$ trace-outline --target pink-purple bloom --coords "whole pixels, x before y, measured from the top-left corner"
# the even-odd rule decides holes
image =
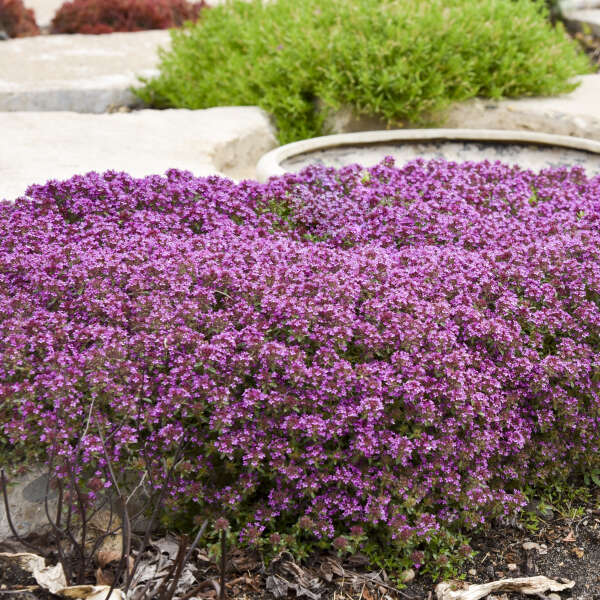
[[[29,197],[0,206],[0,412],[4,437],[52,448],[64,464],[92,411],[95,419],[84,434],[81,472],[101,473],[104,461],[98,425],[106,432],[110,459],[131,465],[141,453],[157,462],[184,437],[186,463],[170,490],[173,501],[253,517],[240,525],[251,540],[293,517],[311,525],[312,534],[332,540],[356,527],[379,528],[399,543],[429,539],[448,524],[471,526],[522,505],[525,483],[568,477],[597,463],[600,426],[600,177],[588,178],[581,169],[554,168],[535,173],[497,163],[412,162],[398,169],[389,159],[367,171],[357,165],[337,170],[317,166],[261,184],[248,181],[238,184],[216,177],[197,179],[185,171],[138,179],[119,173],[91,174],[28,189]]]

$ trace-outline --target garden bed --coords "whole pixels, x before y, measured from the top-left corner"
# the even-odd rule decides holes
[[[483,526],[512,516],[549,486],[570,486],[572,482],[598,479],[598,335],[600,286],[597,200],[599,181],[578,168],[545,169],[538,174],[497,163],[452,163],[418,160],[396,169],[389,160],[368,169],[355,165],[338,170],[314,167],[260,184],[248,181],[237,184],[214,177],[199,180],[184,171],[138,180],[111,171],[30,188],[28,197],[2,206],[4,231],[0,251],[2,410],[5,455],[14,461],[49,455],[71,491],[82,490],[84,507],[106,485],[116,488],[112,462],[127,481],[165,482],[168,494],[164,525],[190,532],[204,519],[228,518],[234,544],[260,551],[267,560],[286,550],[300,558],[323,548],[345,559],[360,553],[398,579],[409,568],[437,578],[456,573],[474,557],[467,538]]]

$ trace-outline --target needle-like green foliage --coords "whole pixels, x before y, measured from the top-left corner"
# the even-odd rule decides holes
[[[559,94],[573,89],[572,76],[590,71],[589,61],[560,27],[552,28],[543,2],[531,0],[327,0],[280,0],[264,4],[237,0],[204,12],[199,22],[172,33],[172,49],[161,53],[160,74],[138,92],[141,98],[154,106],[198,109],[221,105],[259,105],[274,116],[282,143],[323,133],[326,111],[349,105],[358,114],[375,116],[394,124],[411,123],[420,124],[437,119],[448,104],[477,96],[493,98]],[[326,110],[316,108],[320,98]]]

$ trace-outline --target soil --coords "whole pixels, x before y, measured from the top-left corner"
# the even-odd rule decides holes
[[[14,598],[18,600],[56,600],[56,596],[40,588],[32,575],[20,567],[4,561],[0,561],[0,598]],[[15,592],[9,595],[5,592]]]
[[[561,512],[545,508],[535,518],[535,527],[526,528],[523,519],[509,523],[496,523],[489,530],[474,537],[470,544],[476,552],[474,559],[465,565],[458,578],[470,583],[485,583],[507,578],[543,575],[552,579],[575,581],[575,587],[557,595],[563,600],[600,600],[600,491],[597,496]],[[257,555],[233,548],[228,554],[225,580],[228,600],[278,600],[297,598],[312,600],[435,600],[435,583],[426,577],[418,576],[402,589],[397,589],[384,572],[372,570],[363,556],[355,555],[341,561],[334,555],[321,554],[299,564],[286,552],[266,567]],[[4,592],[22,590],[19,594],[4,597],[22,600],[49,600],[58,598],[36,587],[36,580],[23,570],[0,561],[0,600]],[[209,557],[205,549],[199,549],[194,558],[196,583],[187,590],[190,598],[218,600],[220,569]],[[494,596],[488,596],[489,600],[522,600],[526,598],[549,600],[549,595],[530,596],[501,592]],[[0,543],[0,552],[33,551],[13,542]],[[49,545],[41,550],[52,556],[52,549]],[[186,594],[178,594],[175,598],[183,600]],[[91,578],[89,584],[98,583]]]
[[[578,41],[587,55],[589,56],[592,62],[596,67],[596,71],[600,73],[600,37],[594,36],[590,34],[586,34],[581,32],[571,32],[572,37]]]

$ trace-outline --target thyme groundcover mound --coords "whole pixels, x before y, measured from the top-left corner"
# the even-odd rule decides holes
[[[0,268],[0,411],[6,443],[54,450],[59,465],[68,465],[74,445],[83,449],[73,470],[83,477],[103,478],[102,430],[113,463],[133,470],[142,455],[159,469],[182,436],[187,442],[170,492],[172,508],[196,515],[226,515],[243,541],[284,545],[288,534],[341,548],[365,534],[397,555],[419,564],[444,532],[465,530],[522,506],[525,487],[584,474],[599,467],[600,177],[588,179],[582,169],[549,169],[538,174],[497,163],[413,162],[399,169],[388,159],[371,169],[315,167],[263,183],[235,183],[215,177],[200,180],[178,170],[140,180],[121,173],[91,174],[28,189],[30,197],[1,205]]]

